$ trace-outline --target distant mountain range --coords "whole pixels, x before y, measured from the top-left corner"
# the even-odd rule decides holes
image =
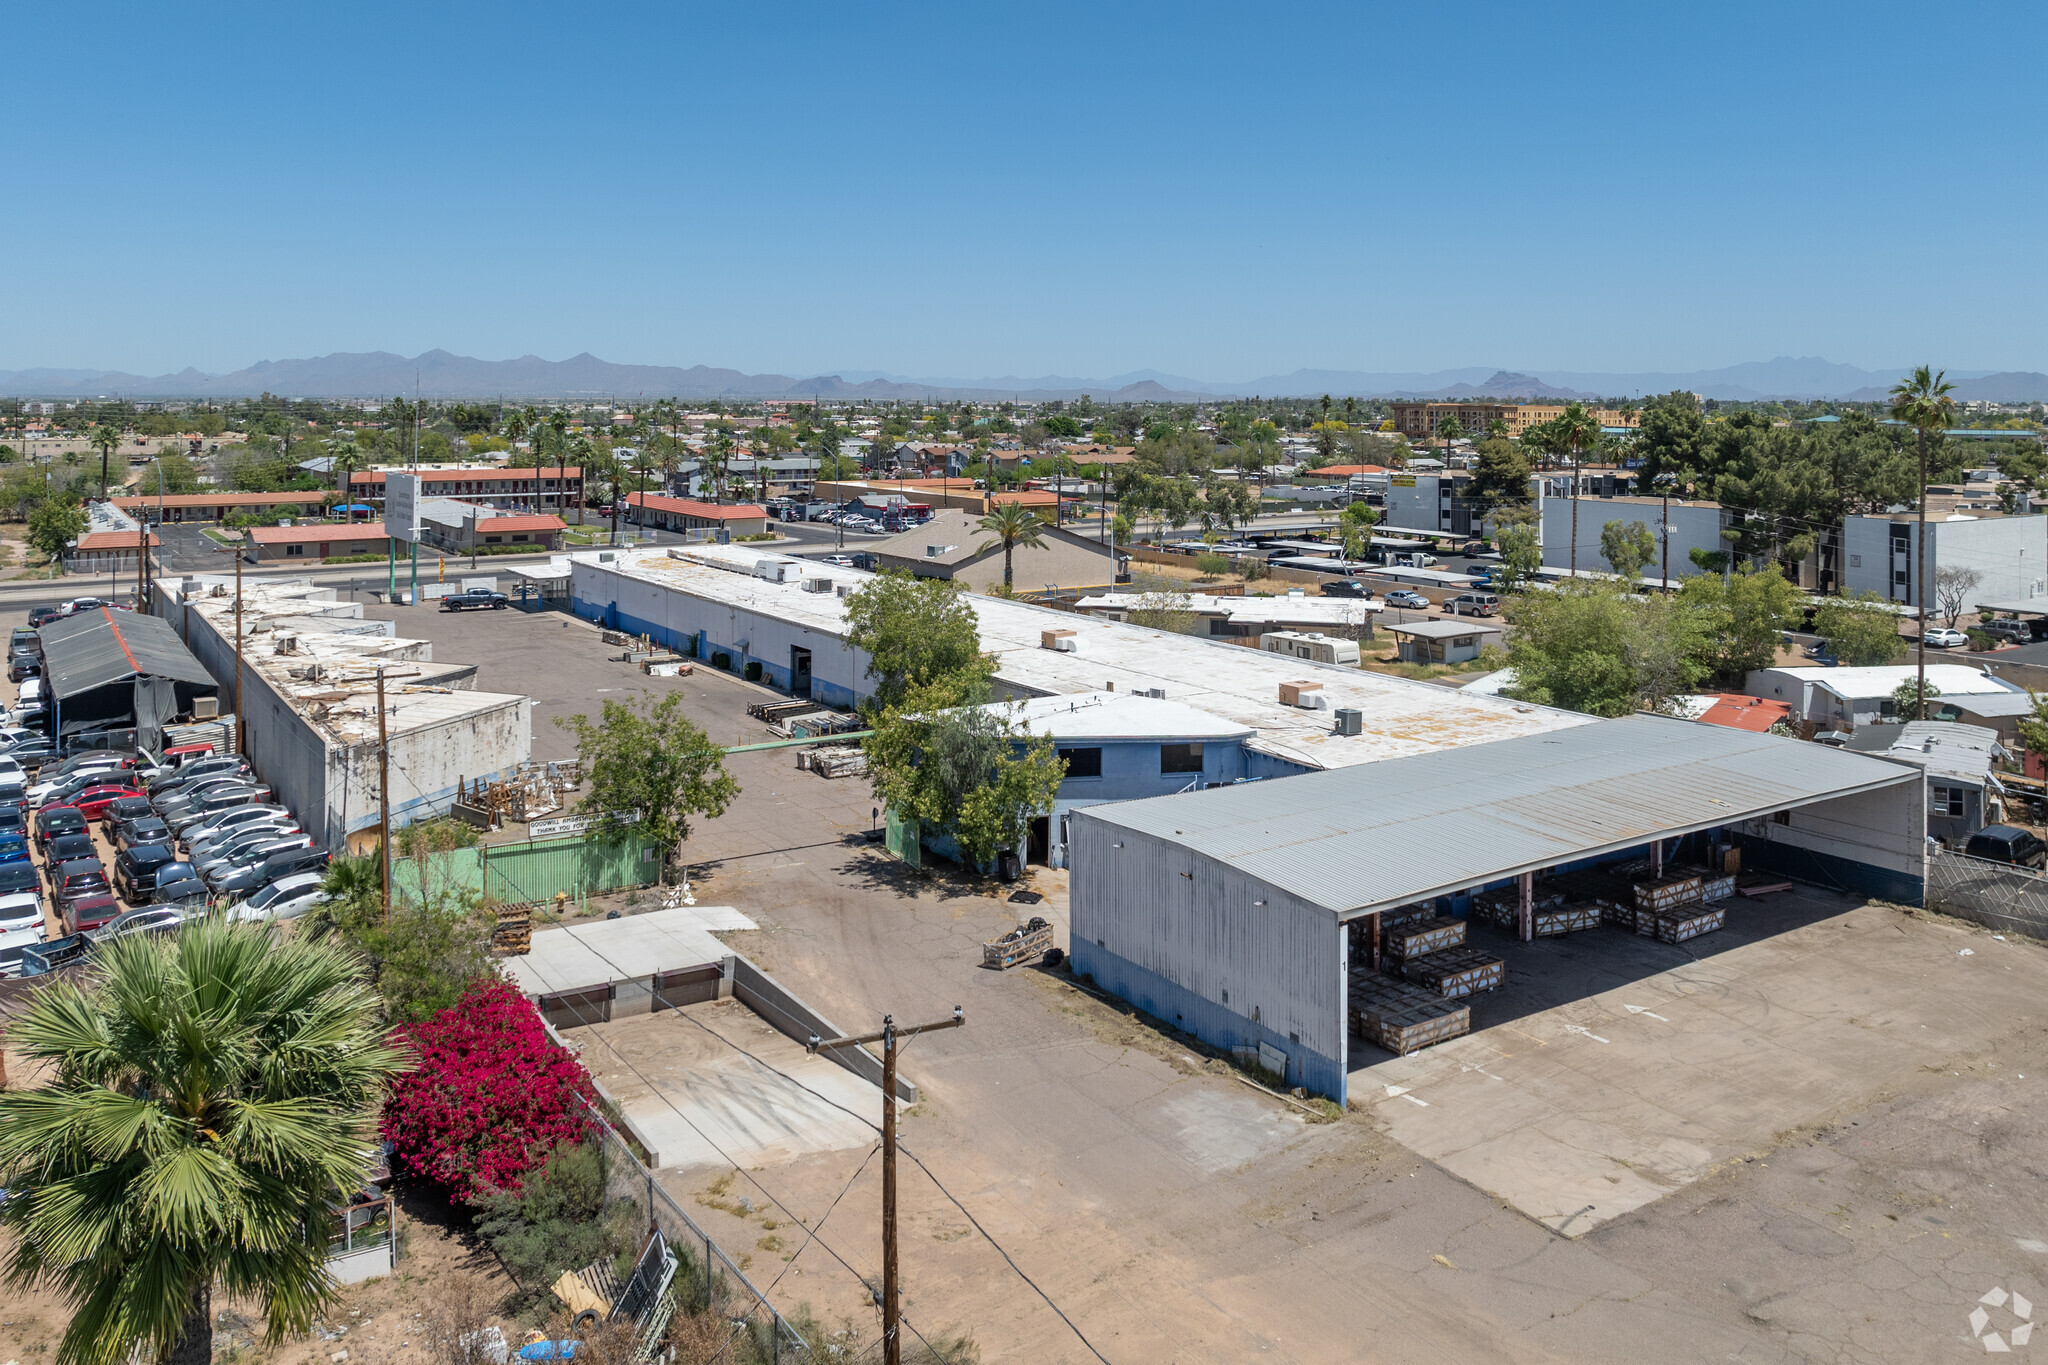
[[[544,400],[687,398],[875,400],[901,399],[1048,400],[1090,396],[1102,402],[1187,402],[1239,396],[1467,399],[1485,397],[1565,400],[1630,397],[1684,389],[1723,400],[1796,399],[1880,400],[1907,368],[1874,371],[1814,358],[1782,357],[1706,371],[1632,374],[1552,371],[1539,374],[1481,367],[1421,373],[1385,373],[1307,369],[1240,382],[1219,383],[1143,370],[1099,379],[1072,377],[924,378],[861,370],[805,378],[700,366],[685,368],[611,363],[585,353],[560,362],[530,356],[492,362],[435,350],[410,358],[384,352],[340,353],[308,359],[265,361],[225,375],[191,369],[159,376],[75,369],[0,370],[0,394],[16,397],[232,398],[261,394],[324,399],[385,397],[418,391],[433,398]],[[2035,372],[1951,371],[1958,398],[2008,402],[2048,402],[2048,375]]]

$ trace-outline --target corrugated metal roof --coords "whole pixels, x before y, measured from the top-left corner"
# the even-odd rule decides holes
[[[100,607],[45,625],[39,630],[52,692],[60,701],[114,682],[143,675],[208,686],[214,681],[181,641],[172,625],[157,617]]]
[[[1991,774],[1993,760],[2007,756],[1996,731],[1986,727],[1942,721],[1915,721],[1902,725],[1899,739],[1886,751],[1887,757],[1921,766],[1931,774],[1966,781],[1981,787]]]
[[[1786,738],[1639,714],[1560,731],[1263,782],[1087,808],[1073,817],[1099,820],[1181,845],[1337,913],[1400,904],[1694,829],[1714,827],[1818,800],[1922,778],[1919,772],[1885,760]]]

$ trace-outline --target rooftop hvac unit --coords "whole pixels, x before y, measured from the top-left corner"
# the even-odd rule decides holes
[[[1138,689],[1133,695],[1154,699],[1166,699],[1166,691],[1162,688]]]
[[[1327,704],[1321,692],[1321,683],[1306,680],[1279,683],[1279,700],[1281,704],[1306,709],[1321,709]]]
[[[1041,648],[1063,652],[1072,652],[1076,651],[1075,632],[1070,629],[1049,629],[1041,632]]]
[[[850,598],[854,590],[852,584],[835,584],[836,596],[841,599],[845,599]]]
[[[217,719],[219,715],[219,697],[201,696],[193,699],[192,717],[195,721]]]
[[[1335,732],[1341,736],[1359,736],[1362,732],[1362,712],[1355,708],[1338,708],[1335,713]]]
[[[958,547],[950,545],[927,544],[925,552],[927,558],[941,558]]]
[[[753,575],[774,583],[784,583],[790,581],[791,577],[800,572],[800,565],[785,559],[763,558],[755,561],[753,568]]]
[[[804,592],[823,593],[832,591],[835,583],[831,578],[819,577],[808,577],[803,580],[802,585]]]

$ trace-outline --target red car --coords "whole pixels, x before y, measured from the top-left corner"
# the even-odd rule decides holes
[[[112,803],[123,798],[137,797],[143,794],[139,789],[125,785],[107,785],[87,788],[70,802],[88,821],[97,820]]]
[[[120,913],[120,906],[112,894],[90,894],[73,899],[65,908],[63,916],[69,922],[72,933],[84,933],[100,927]]]

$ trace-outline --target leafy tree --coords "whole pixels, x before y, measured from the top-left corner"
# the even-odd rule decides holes
[[[517,1306],[538,1312],[549,1307],[550,1288],[563,1273],[634,1250],[639,1230],[632,1201],[619,1200],[606,1207],[604,1158],[596,1142],[571,1142],[556,1146],[539,1167],[524,1174],[516,1191],[500,1190],[482,1194],[475,1200],[478,1230],[521,1290]]]
[[[1644,565],[1653,561],[1656,554],[1656,538],[1642,521],[1633,521],[1625,524],[1618,520],[1608,520],[1603,526],[1600,539],[1601,553],[1618,575],[1631,580],[1638,578]]]
[[[197,471],[188,457],[175,452],[175,447],[167,444],[155,459],[144,467],[137,489],[140,495],[146,496],[160,491],[167,495],[186,494],[198,491],[200,484]]]
[[[7,1279],[16,1289],[55,1286],[74,1307],[56,1358],[65,1365],[113,1365],[140,1350],[172,1365],[203,1365],[212,1358],[212,1284],[262,1303],[272,1344],[306,1331],[334,1294],[324,1263],[333,1213],[364,1180],[378,1090],[405,1060],[378,1037],[374,996],[359,979],[359,963],[337,944],[209,917],[170,937],[128,936],[99,945],[89,977],[51,984],[27,999],[10,1039],[26,1057],[50,1068],[38,1087],[0,1093],[0,1219],[14,1234]]]
[[[1856,597],[1831,598],[1823,601],[1814,613],[1814,631],[1827,642],[1829,650],[1841,664],[1853,666],[1874,666],[1892,663],[1907,651],[1906,643],[1899,633],[1899,618],[1876,593],[1866,592]]]
[[[1015,499],[998,504],[977,522],[978,528],[994,537],[977,548],[978,554],[997,544],[1002,546],[1004,558],[1004,592],[1012,592],[1014,583],[1013,563],[1014,549],[1020,545],[1028,549],[1044,548],[1043,526],[1037,515]]]
[[[870,655],[866,676],[876,681],[872,705],[879,707],[898,705],[913,692],[922,691],[960,674],[985,680],[993,674],[994,661],[981,652],[977,615],[957,583],[920,579],[899,571],[876,575],[848,597],[846,615],[848,645]]]
[[[1541,567],[1541,545],[1533,511],[1524,510],[1511,520],[1504,516],[1493,537],[1493,544],[1504,560],[1496,576],[1503,593],[1512,591],[1524,581],[1533,577]]]
[[[1512,694],[1521,699],[1600,716],[1619,716],[1638,710],[1669,711],[1680,696],[1696,691],[1706,669],[1698,662],[1702,642],[1696,617],[1667,594],[1640,601],[1614,583],[1570,580],[1549,592],[1517,593],[1506,600],[1506,615],[1513,628],[1506,655],[1518,678]]]
[[[620,839],[629,832],[646,835],[662,851],[661,879],[689,836],[691,815],[718,818],[740,792],[739,784],[723,768],[723,750],[684,714],[683,695],[673,691],[656,700],[643,695],[627,701],[605,700],[597,722],[580,713],[555,721],[576,735],[579,756],[589,777],[589,789],[576,808],[587,816],[640,811],[639,825],[599,824],[587,838]]]
[[[27,539],[31,545],[53,562],[59,559],[68,545],[84,534],[88,526],[88,519],[82,508],[68,498],[51,496],[38,503],[28,515]]]
[[[1671,475],[1682,481],[1690,478],[1698,467],[1705,424],[1699,397],[1688,391],[1676,391],[1646,401],[1630,451],[1639,459],[1639,482],[1646,487],[1661,476]]]
[[[2027,751],[2034,754],[2048,756],[2048,693],[2030,693],[2033,710],[2032,714],[2016,721],[2017,735]]]
[[[873,735],[864,741],[876,794],[893,813],[917,820],[922,828],[951,834],[969,865],[986,865],[1001,851],[1023,845],[1031,818],[1050,813],[1066,764],[1056,756],[1050,736],[1031,736],[1015,707],[975,704],[986,683],[968,674],[958,674],[911,698],[907,707],[885,709],[876,719]]]
[[[1489,516],[1505,508],[1527,507],[1532,501],[1530,486],[1531,470],[1529,460],[1518,445],[1502,436],[1491,436],[1478,446],[1473,476],[1466,486],[1465,495],[1485,514]]]
[[[1924,718],[1926,714],[1925,702],[1943,694],[1937,685],[1916,678],[1904,681],[1894,691],[1891,698],[1894,714],[1902,718]]]
[[[1057,415],[1045,419],[1044,426],[1049,435],[1057,438],[1068,439],[1078,439],[1084,434],[1081,422],[1071,416]]]
[[[1348,560],[1363,560],[1370,543],[1371,531],[1379,519],[1379,512],[1363,500],[1355,498],[1344,506],[1339,516],[1338,526],[1343,538],[1343,555]]]
[[[425,1019],[454,1005],[471,981],[490,971],[490,927],[474,898],[433,881],[423,866],[413,882],[422,894],[411,898],[394,889],[394,904],[388,920],[383,913],[381,867],[375,855],[331,861],[323,887],[329,898],[315,914],[311,927],[315,934],[336,934],[362,957],[391,1022],[404,1023]],[[398,845],[401,857],[428,851],[412,828],[401,832]]]
[[[1196,566],[1199,573],[1208,578],[1220,577],[1228,572],[1230,567],[1230,560],[1220,553],[1208,552],[1196,557]]]
[[[1581,454],[1599,442],[1601,434],[1599,424],[1580,402],[1572,402],[1561,415],[1546,424],[1546,438],[1555,453],[1569,455],[1572,461],[1570,550],[1569,555],[1570,568],[1576,573],[1579,478]]]
[[[1738,573],[1725,580],[1717,576],[1696,575],[1683,580],[1679,595],[1681,605],[1697,614],[1705,647],[1701,660],[1715,675],[1738,684],[1747,672],[1770,667],[1776,660],[1780,633],[1793,627],[1801,617],[1802,601],[1799,589],[1779,572],[1768,570]]]

